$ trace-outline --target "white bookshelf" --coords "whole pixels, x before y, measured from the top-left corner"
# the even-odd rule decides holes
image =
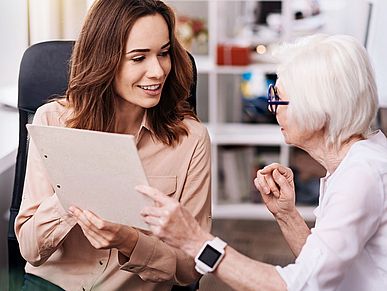
[[[222,14],[229,9],[239,8],[239,3],[247,3],[247,6],[257,1],[244,0],[244,1],[227,0],[197,1],[182,0],[178,1],[166,1],[174,7],[177,14],[183,14],[192,17],[205,18],[208,26],[208,55],[194,55],[199,75],[198,91],[199,117],[206,122],[211,139],[212,147],[212,182],[213,218],[260,219],[274,219],[263,204],[243,202],[228,202],[222,199],[221,187],[219,179],[219,164],[223,161],[219,161],[219,152],[226,146],[275,147],[278,152],[279,162],[285,165],[289,165],[289,146],[285,144],[278,125],[272,124],[249,124],[226,120],[223,109],[233,104],[225,104],[220,87],[224,80],[237,79],[246,71],[257,70],[266,73],[275,73],[276,64],[255,61],[247,66],[220,66],[216,64],[216,48],[221,39],[221,30],[225,23],[231,20]],[[292,34],[292,15],[291,0],[282,0],[282,9],[281,18],[283,30],[277,41],[290,39]],[[302,206],[298,208],[306,220],[314,220],[313,207]],[[202,110],[207,112],[204,117],[200,116]],[[205,80],[203,89],[201,80]],[[200,109],[205,107],[205,111]]]
[[[218,145],[235,145],[239,144],[254,145],[281,145],[287,146],[284,142],[280,129],[277,125],[273,124],[253,124],[233,123],[224,124],[208,125],[212,143]]]
[[[211,58],[207,55],[196,55],[194,56],[197,69],[198,73],[200,74],[204,74],[212,72],[215,68],[215,66]]]
[[[227,204],[229,205],[218,204],[214,207],[213,212],[213,217],[218,218],[246,219],[258,219],[267,220],[274,219],[271,213],[267,209],[264,205],[260,204],[244,203],[239,203],[237,204]],[[298,210],[305,220],[309,221],[313,221],[315,218],[313,211],[314,211],[314,207],[306,206],[297,206]]]

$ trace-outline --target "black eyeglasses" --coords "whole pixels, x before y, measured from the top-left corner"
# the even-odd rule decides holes
[[[278,95],[276,87],[272,84],[270,84],[268,88],[268,94],[267,99],[269,111],[273,113],[274,114],[278,113],[277,112],[278,105],[288,105],[289,103],[289,101],[282,101]]]

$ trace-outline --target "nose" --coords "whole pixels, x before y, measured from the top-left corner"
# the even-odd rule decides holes
[[[163,77],[164,75],[164,69],[161,62],[160,61],[157,57],[153,57],[149,62],[147,69],[147,77],[151,79],[159,79]]]

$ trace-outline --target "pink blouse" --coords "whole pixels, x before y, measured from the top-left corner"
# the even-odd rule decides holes
[[[187,284],[197,279],[198,275],[194,269],[194,261],[181,251],[169,246],[153,236],[140,232],[138,241],[130,258],[123,257],[116,249],[104,250],[95,249],[84,236],[80,228],[62,206],[49,182],[47,173],[32,141],[29,150],[24,191],[20,211],[16,219],[15,228],[22,255],[27,261],[25,272],[39,276],[67,290],[169,290],[173,284]],[[189,209],[203,228],[210,231],[211,220],[210,173],[211,169],[210,158],[210,140],[206,128],[199,122],[186,118],[184,122],[189,130],[189,135],[182,138],[181,143],[174,147],[167,146],[152,137],[152,133],[144,119],[136,138],[137,147],[150,185],[178,200]],[[57,102],[51,102],[40,107],[35,115],[33,123],[42,125],[63,126],[69,114],[68,110]]]

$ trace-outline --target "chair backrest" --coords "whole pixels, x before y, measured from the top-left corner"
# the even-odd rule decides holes
[[[19,142],[16,165],[13,193],[11,202],[8,232],[9,283],[9,290],[20,290],[23,281],[23,277],[25,262],[20,253],[18,244],[14,230],[14,223],[20,207],[24,183],[29,140],[28,132],[25,125],[32,122],[35,113],[37,109],[55,95],[64,95],[68,83],[69,63],[72,51],[74,45],[74,41],[49,41],[36,44],[28,48],[25,52],[21,61],[19,77],[18,90],[19,130]],[[191,105],[194,111],[196,111],[196,95],[197,71],[195,62],[191,54],[189,54],[193,68],[193,80],[188,101]]]

